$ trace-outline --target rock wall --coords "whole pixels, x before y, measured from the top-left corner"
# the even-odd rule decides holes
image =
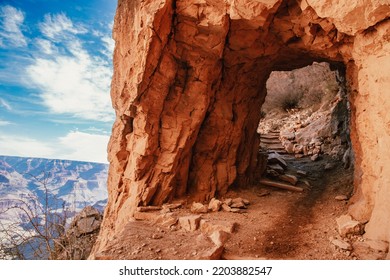
[[[351,212],[356,219],[370,221],[367,226],[367,235],[374,239],[390,240],[390,222],[384,214],[390,211],[390,164],[390,125],[389,73],[390,69],[390,8],[388,0],[355,0],[349,1],[325,0],[119,0],[113,33],[116,44],[114,55],[114,71],[111,94],[116,117],[109,146],[109,198],[99,239],[94,252],[102,251],[129,220],[138,205],[158,205],[173,198],[188,195],[194,200],[202,201],[226,193],[227,188],[247,184],[262,161],[257,161],[258,137],[256,130],[260,115],[260,108],[265,96],[265,83],[272,70],[289,70],[308,65],[315,61],[328,61],[336,67],[344,65],[347,71],[352,109],[351,136],[356,155],[356,192]]]

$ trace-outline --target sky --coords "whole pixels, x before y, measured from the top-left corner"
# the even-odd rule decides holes
[[[76,160],[107,163],[107,145],[115,115],[110,98],[110,86],[112,74],[112,55],[114,44],[111,34],[117,0],[0,0],[0,155]]]

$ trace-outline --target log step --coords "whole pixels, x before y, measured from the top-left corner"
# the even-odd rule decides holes
[[[300,187],[293,186],[289,184],[278,182],[267,179],[262,179],[261,178],[260,183],[265,185],[279,188],[292,191],[303,192],[304,189]]]

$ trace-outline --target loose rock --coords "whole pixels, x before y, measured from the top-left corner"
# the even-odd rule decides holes
[[[199,213],[207,213],[208,211],[208,210],[207,206],[203,205],[202,203],[198,203],[194,202],[191,207],[191,212],[194,213],[198,214]]]
[[[214,212],[216,212],[220,210],[221,208],[222,202],[220,200],[213,198],[212,198],[209,203],[208,208],[210,210]]]
[[[333,241],[332,239],[332,244],[334,244],[337,248],[341,248],[340,249],[349,251],[352,250],[352,247],[348,242],[336,239],[334,239]]]
[[[358,221],[353,220],[351,216],[349,215],[343,215],[336,219],[336,221],[338,226],[338,230],[341,237],[345,237],[351,235],[358,235],[363,233],[364,229],[363,230],[363,225],[358,222]]]
[[[228,239],[230,235],[230,234],[225,231],[219,230],[217,231],[215,231],[209,236],[212,241],[213,241],[216,246],[221,246],[225,244]]]
[[[208,220],[203,220],[203,218],[200,222],[200,229],[203,233],[208,235],[214,232],[215,231],[224,231],[228,233],[233,233],[235,228],[236,228],[237,224],[236,222],[224,221],[212,222]]]
[[[180,227],[185,230],[188,231],[194,231],[198,229],[201,220],[201,216],[199,215],[190,215],[192,216],[188,216],[180,217],[178,221]]]
[[[335,197],[335,200],[342,201],[348,200],[348,197],[345,195],[339,195]]]

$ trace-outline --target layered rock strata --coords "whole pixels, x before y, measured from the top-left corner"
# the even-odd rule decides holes
[[[101,250],[123,229],[138,205],[159,205],[174,198],[188,195],[194,200],[203,201],[225,193],[229,187],[247,184],[255,174],[255,169],[264,169],[263,162],[257,160],[259,140],[256,130],[260,116],[260,108],[266,94],[265,83],[272,70],[290,70],[308,65],[315,61],[327,61],[340,70],[339,74],[347,79],[348,91],[352,109],[351,137],[355,155],[355,193],[350,213],[356,220],[367,221],[366,234],[371,239],[390,240],[390,220],[387,216],[390,210],[390,116],[389,79],[390,67],[390,8],[388,0],[354,0],[350,1],[328,0],[144,0],[119,0],[113,33],[116,44],[114,55],[114,71],[111,94],[116,117],[108,150],[110,165],[108,184],[109,198],[99,239],[94,252]]]

